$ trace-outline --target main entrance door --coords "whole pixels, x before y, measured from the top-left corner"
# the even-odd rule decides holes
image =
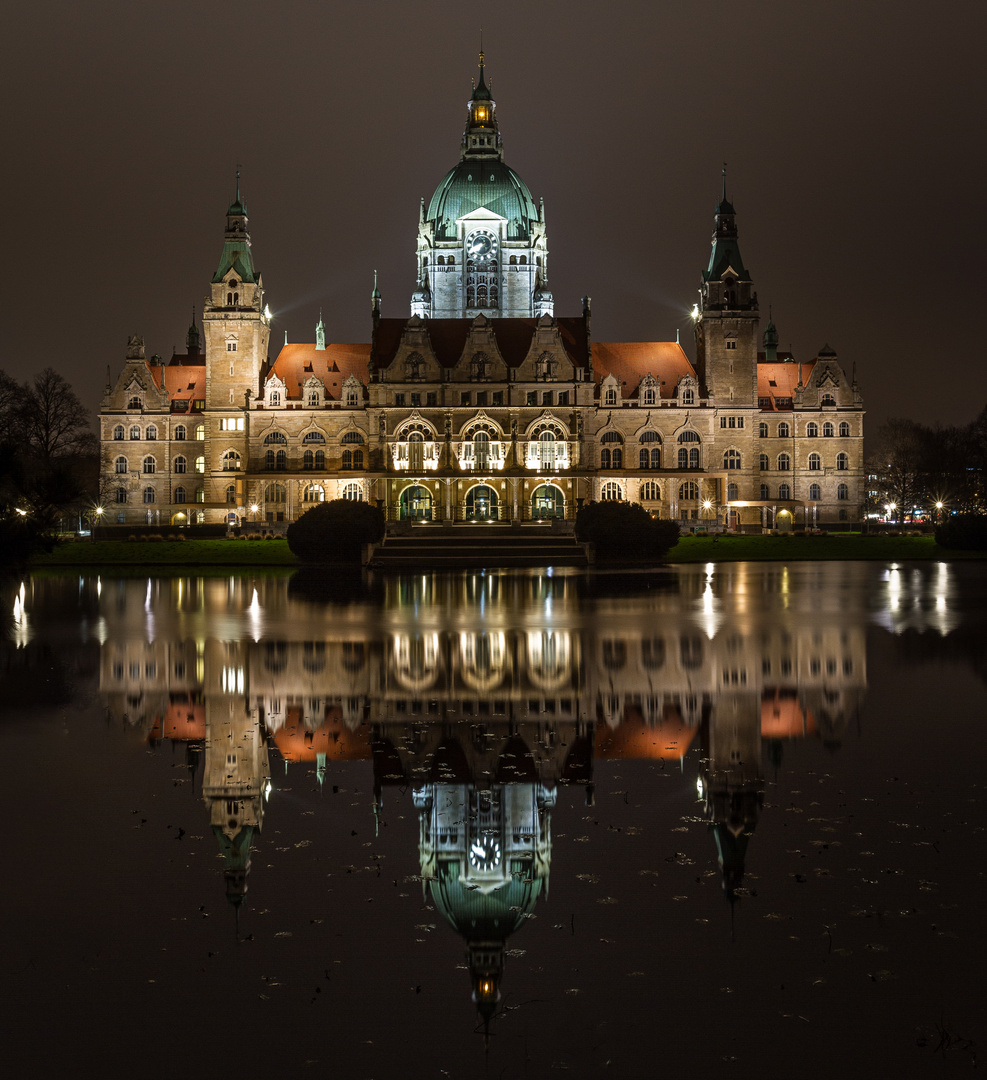
[[[496,492],[490,487],[486,485],[477,485],[469,490],[466,497],[466,520],[496,520],[498,516],[498,498]]]
[[[409,520],[428,521],[432,520],[432,496],[426,488],[418,485],[414,485],[403,490],[400,497],[400,520]]]
[[[564,498],[562,491],[553,485],[542,485],[536,489],[532,496],[531,507],[532,519],[537,520],[544,520],[554,518],[563,518],[565,513]]]

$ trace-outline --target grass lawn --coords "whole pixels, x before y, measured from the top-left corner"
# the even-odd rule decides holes
[[[186,541],[100,541],[92,542],[80,541],[60,544],[52,553],[37,555],[31,562],[31,567],[166,567],[237,566],[296,567],[298,563],[284,539],[256,541],[219,539],[195,539]]]
[[[675,564],[701,562],[738,561],[836,560],[933,560],[984,559],[987,553],[962,551],[940,548],[932,536],[888,536],[852,534],[802,535],[722,535],[717,541],[711,536],[683,536],[668,556],[668,562]]]
[[[738,561],[849,560],[950,560],[987,558],[987,552],[968,552],[939,548],[931,536],[911,537],[866,536],[855,534],[821,536],[722,535],[716,540],[711,536],[683,536],[666,558],[672,564]],[[30,566],[38,568],[119,568],[248,567],[293,568],[300,565],[283,539],[256,541],[217,539],[183,541],[108,541],[63,543],[50,554],[34,557]]]

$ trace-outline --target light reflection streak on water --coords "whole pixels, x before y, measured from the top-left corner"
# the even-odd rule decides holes
[[[253,590],[252,600],[247,610],[250,619],[251,631],[251,635],[255,643],[259,642],[263,634],[264,625],[263,618],[263,610],[260,604],[256,586]]]
[[[26,605],[26,584],[22,581],[18,592],[15,596],[13,608],[13,618],[14,622],[13,635],[14,641],[17,648],[26,647],[31,639],[31,633]]]
[[[924,631],[930,629],[945,637],[960,621],[959,613],[952,609],[956,600],[956,575],[948,563],[940,562],[934,568],[930,565],[915,567],[908,571],[893,562],[882,577],[885,587],[886,606],[875,612],[875,622],[896,635],[908,630]]]

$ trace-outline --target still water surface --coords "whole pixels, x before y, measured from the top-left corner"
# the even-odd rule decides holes
[[[983,1050],[985,923],[984,746],[987,572],[975,565],[797,564],[690,566],[652,575],[499,573],[404,577],[335,586],[303,576],[25,578],[3,586],[3,750],[7,930],[2,995],[8,1075],[452,1077],[917,1077],[967,1074]]]

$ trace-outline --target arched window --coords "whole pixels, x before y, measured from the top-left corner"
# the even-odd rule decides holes
[[[185,441],[187,432],[185,425],[179,424],[174,429],[174,441]]]
[[[844,483],[840,483],[837,488],[837,500],[849,500],[849,489],[848,485]]]
[[[269,403],[271,407],[280,407],[281,403],[281,392],[278,390],[272,390],[269,395]]]
[[[346,395],[345,402],[348,407],[354,407],[358,405],[358,391],[352,388],[346,391]]]
[[[200,423],[195,427],[194,437],[196,441],[200,441],[204,440],[205,436],[205,425]]]
[[[226,487],[225,496],[226,505],[236,505],[236,487],[233,483]]]
[[[790,437],[790,427],[788,422],[779,422],[778,429],[778,438],[786,438]]]
[[[195,501],[198,503],[203,503],[205,500],[205,495],[204,488],[200,486],[195,491]],[[199,517],[199,524],[203,520],[201,514]]]
[[[694,405],[694,390],[690,388],[687,388],[682,391],[682,405]]]
[[[121,488],[116,489],[115,500],[117,504],[125,504],[127,501],[127,493],[126,489],[121,487]]]
[[[310,389],[307,393],[307,405],[310,407],[318,407],[321,402],[321,395],[317,389]]]
[[[607,481],[602,485],[601,494],[602,501],[621,501],[623,497],[620,485],[614,481]]]
[[[143,459],[142,470],[145,474],[154,474],[156,470],[156,462],[154,456],[148,455]]]
[[[267,435],[264,440],[264,445],[287,445],[287,438],[285,434],[275,430]]]
[[[605,390],[604,403],[607,406],[617,406],[617,391],[615,387],[611,386]]]
[[[849,459],[847,453],[841,453],[837,455],[836,462],[836,469],[839,471],[847,471],[849,468]]]
[[[832,406],[836,406],[836,400],[834,395],[830,393],[825,393],[822,397],[820,405],[824,407]]]
[[[205,473],[205,460],[204,456],[197,456],[195,459],[195,472],[201,474]]]
[[[736,501],[739,497],[739,491],[737,483],[730,482],[727,487],[727,501]]]
[[[123,441],[125,434],[125,430],[123,425],[117,425],[113,431],[113,439],[116,441]]]
[[[844,421],[839,424],[839,437],[850,437],[850,427],[849,423]]]
[[[818,437],[818,425],[814,422],[809,422],[806,426],[806,437]]]
[[[324,445],[325,443],[325,437],[321,432],[313,431],[305,434],[302,440],[303,445],[315,444]],[[347,441],[345,435],[342,441]]]
[[[660,501],[661,495],[659,485],[652,479],[641,484],[639,496],[641,502],[650,501]]]
[[[769,499],[770,495],[768,484],[760,484],[760,499],[765,500]]]
[[[642,395],[642,404],[646,406],[654,406],[656,403],[656,390],[652,387],[648,387],[643,390]]]
[[[778,496],[779,500],[790,500],[791,496],[791,492],[789,484],[785,483],[779,484],[779,494]]]
[[[153,487],[146,487],[143,491],[143,504],[153,504],[155,501],[155,491]]]
[[[341,439],[341,443],[346,444],[363,444],[365,440],[363,434],[358,431],[351,430],[344,433]]]
[[[266,485],[265,492],[265,502],[270,503],[280,503],[282,504],[286,502],[286,490],[285,485],[277,483]]]
[[[809,493],[809,497],[810,501],[820,501],[822,497],[821,492],[821,486],[817,483],[810,484]]]
[[[363,493],[361,485],[355,482],[351,482],[344,485],[342,489],[342,498],[351,501],[363,501]]]
[[[319,471],[324,471],[325,467],[325,451],[321,449],[315,450],[315,469]]]
[[[275,468],[280,471],[283,471],[287,470],[287,451],[284,449],[277,449],[275,457]]]
[[[177,474],[184,474],[187,470],[187,459],[183,456],[176,456],[173,461],[173,471]]]
[[[157,429],[155,425],[149,425],[146,430],[145,436],[146,440],[153,441],[157,439]]]
[[[809,454],[808,463],[808,469],[811,471],[817,471],[821,470],[821,459],[820,455],[816,453]]]
[[[185,487],[181,486],[175,487],[173,502],[176,504],[184,504],[187,500],[187,495]]]
[[[133,425],[130,429],[130,439],[134,441],[140,440],[141,436],[141,429],[139,425]]]
[[[763,471],[768,470],[770,467],[768,455],[762,452],[759,456],[759,468]]]
[[[725,451],[723,459],[724,468],[728,470],[739,470],[741,467],[741,455],[735,448]]]
[[[324,488],[319,484],[312,484],[305,487],[303,494],[303,502],[310,503],[324,502],[325,498]]]
[[[601,443],[605,445],[601,451],[601,468],[622,468],[622,449],[623,437],[617,432],[612,430],[605,432],[601,439]]]
[[[120,456],[115,459],[115,472],[118,474],[125,474],[128,470],[128,466],[127,457]]]
[[[237,471],[241,469],[241,456],[236,450],[227,450],[221,458],[223,471]]]
[[[680,484],[679,491],[679,499],[682,501],[698,501],[699,497],[699,488],[697,483],[691,481]]]
[[[790,471],[790,457],[786,452],[778,455],[777,467],[779,471]]]
[[[759,422],[759,437],[764,438],[768,437],[768,426],[766,422]]]
[[[137,409],[141,408],[141,398],[138,396],[131,396],[128,401],[128,409]]]
[[[834,426],[832,422],[825,422],[822,427],[822,431],[823,437],[834,437]]]
[[[314,467],[314,452],[310,449],[306,449],[303,454],[303,470],[312,470]],[[273,467],[273,462],[274,456],[273,451],[268,451],[268,456],[272,463],[268,467]],[[345,454],[344,456],[344,468],[345,466]]]

